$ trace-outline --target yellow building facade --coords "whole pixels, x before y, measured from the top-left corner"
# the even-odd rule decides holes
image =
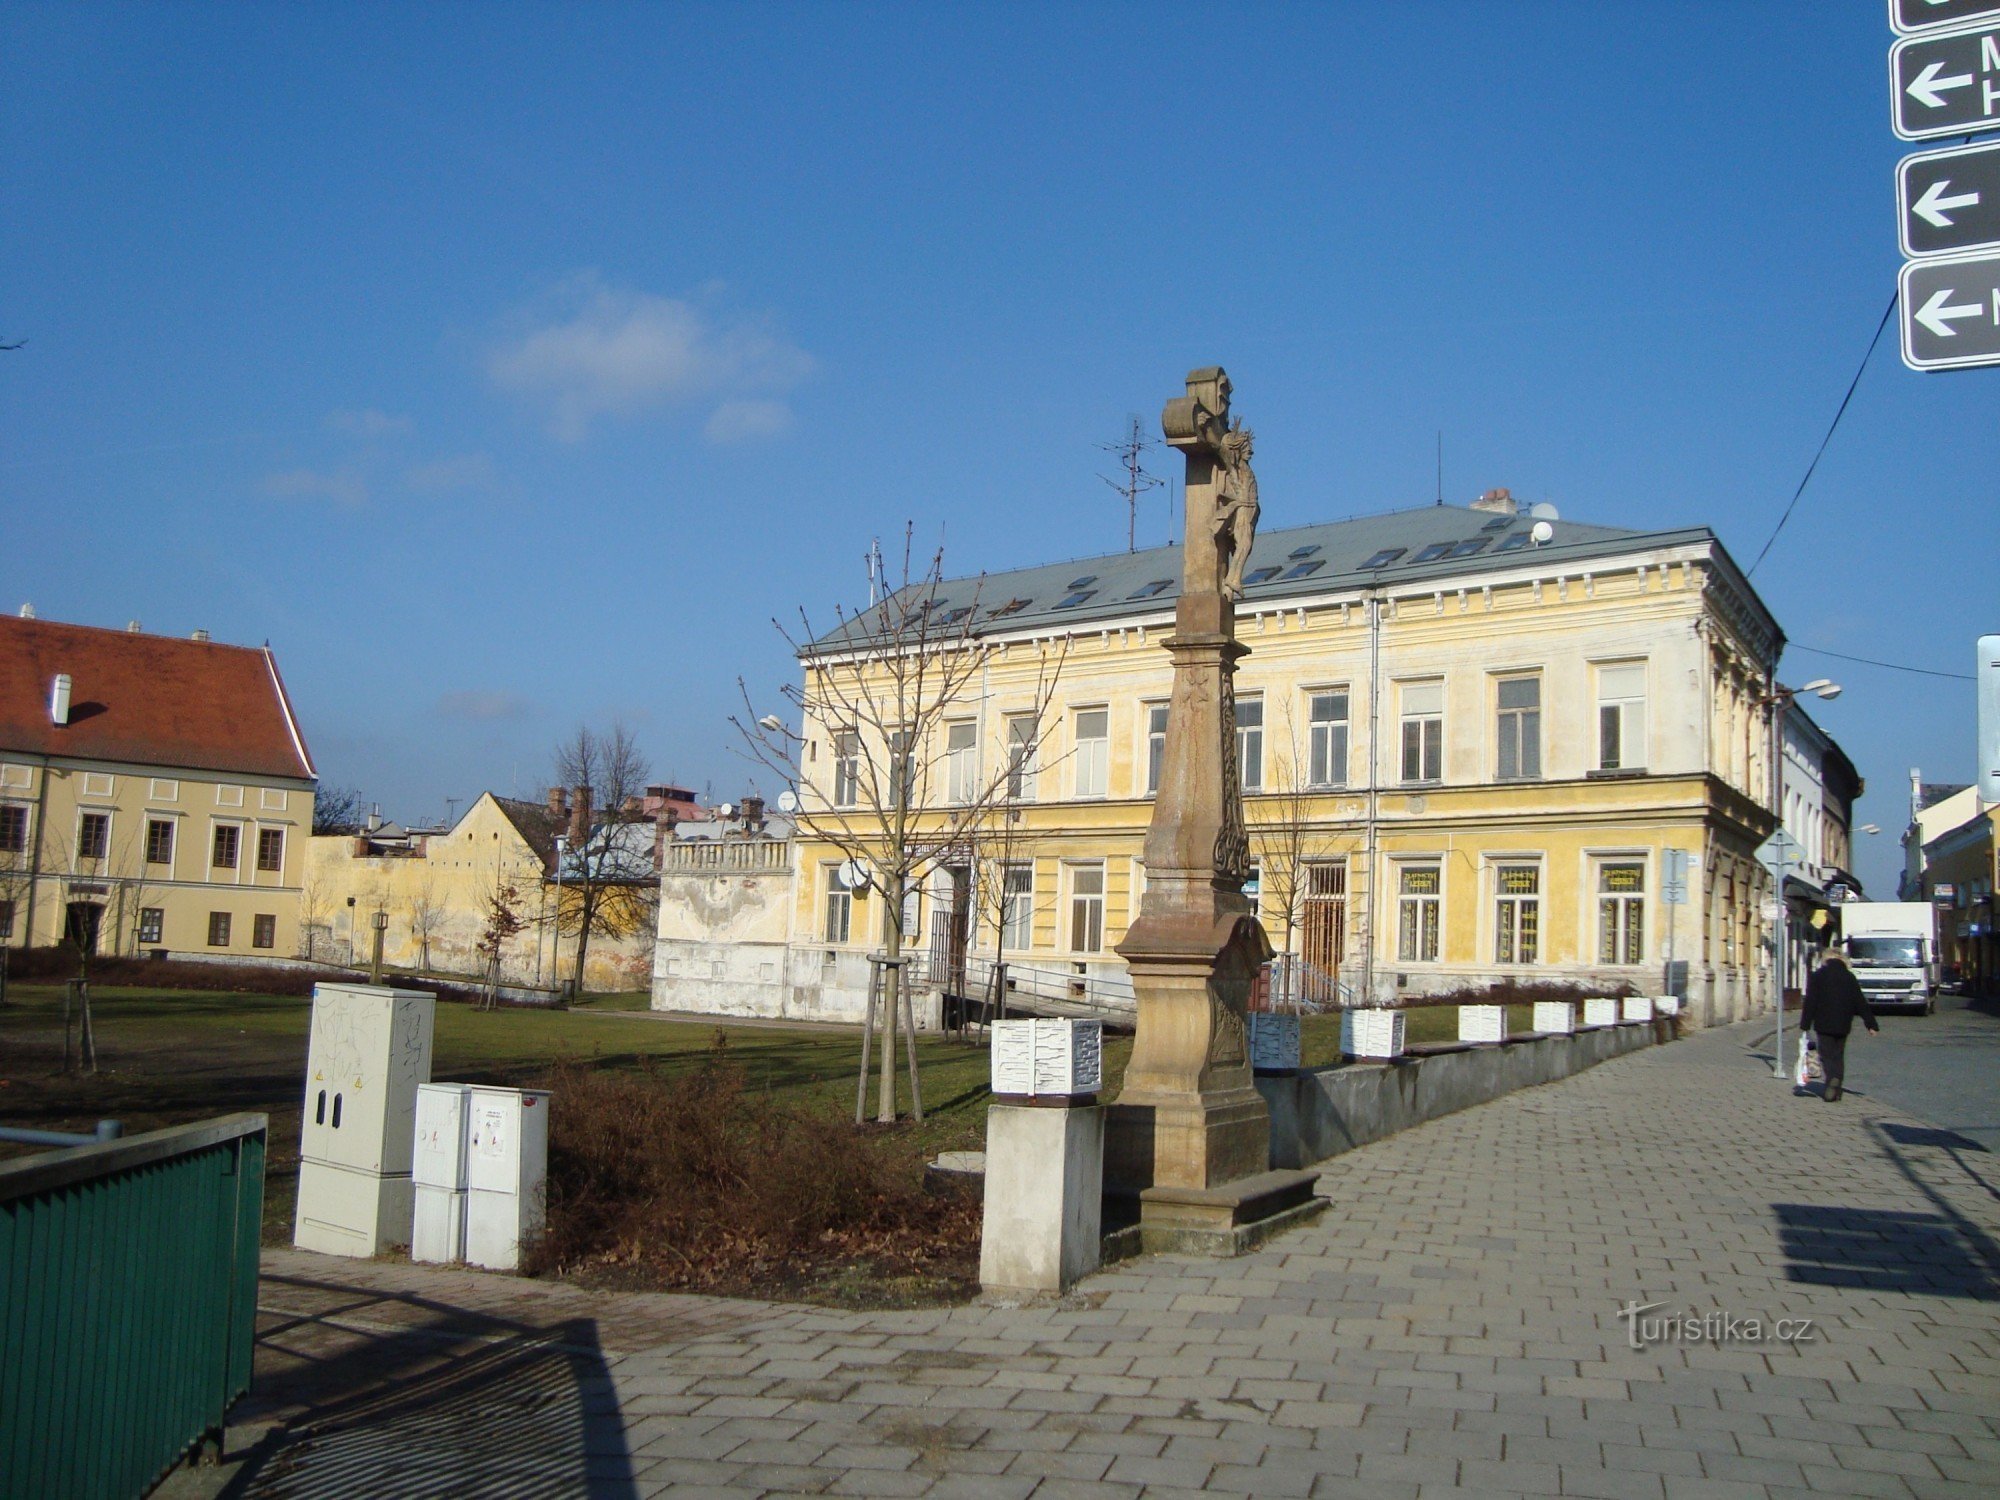
[[[1237,742],[1261,914],[1274,943],[1294,956],[1291,983],[1318,999],[1375,1003],[1512,979],[1676,988],[1702,1021],[1733,1020],[1770,1005],[1769,879],[1753,852],[1770,830],[1767,696],[1783,636],[1752,588],[1707,529],[1636,532],[1517,515],[1504,499],[1491,510],[1436,507],[1265,535],[1256,542],[1238,615]],[[1136,912],[1170,679],[1168,652],[1179,550],[1167,548],[936,585],[928,619],[959,624],[959,639],[932,630],[923,649],[976,652],[979,668],[908,749],[912,840],[932,851],[933,871],[906,905],[904,941],[940,963],[951,944],[1113,999],[1131,993],[1114,948]],[[815,674],[840,671],[852,637],[836,632],[807,648],[790,942],[827,964],[882,945],[885,900],[855,869],[856,783],[895,756],[885,735],[814,709],[842,696],[815,690]],[[995,805],[977,805],[997,770],[1009,783]]]

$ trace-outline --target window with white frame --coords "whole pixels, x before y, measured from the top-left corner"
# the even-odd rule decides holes
[[[1538,674],[1501,677],[1496,684],[1498,754],[1496,772],[1500,780],[1536,779],[1541,775],[1540,738],[1541,704],[1541,680]]]
[[[1343,786],[1348,779],[1349,733],[1349,694],[1345,688],[1311,692],[1308,697],[1309,741],[1309,784],[1316,787]]]
[[[832,751],[834,764],[832,804],[837,808],[853,808],[859,799],[860,772],[860,736],[856,730],[839,730],[832,735]]]
[[[823,938],[827,943],[844,944],[850,941],[853,901],[852,893],[845,885],[842,874],[843,866],[839,863],[827,863],[822,866],[824,897]]]
[[[111,819],[110,814],[101,812],[85,812],[79,815],[76,846],[76,855],[79,860],[101,861],[108,857]]]
[[[1074,715],[1075,795],[1081,799],[1106,796],[1108,784],[1108,708],[1081,709]]]
[[[13,899],[0,899],[0,939],[12,938],[13,933],[16,907]]]
[[[1033,937],[1033,866],[1030,861],[1006,863],[1002,872],[1002,908],[1001,943],[1004,950],[1017,952],[1031,948]]]
[[[143,944],[158,944],[163,942],[164,912],[162,908],[146,907],[140,909],[138,925],[138,941]]]
[[[1636,965],[1645,962],[1645,865],[1642,860],[1602,860],[1598,866],[1598,961],[1605,964]]]
[[[1541,894],[1541,869],[1537,863],[1498,863],[1494,868],[1495,902],[1495,962],[1502,964],[1532,964],[1538,962]]]
[[[1008,767],[1007,780],[1007,797],[1016,801],[1032,800],[1035,793],[1034,755],[1039,734],[1038,718],[1031,713],[1008,716],[1006,724]]]
[[[238,867],[241,833],[241,826],[234,824],[216,824],[214,828],[211,864],[213,868],[233,870]]]
[[[1441,864],[1428,863],[1404,863],[1399,867],[1398,918],[1398,960],[1404,962],[1435,962],[1439,957],[1441,918]]]
[[[1256,791],[1262,789],[1264,732],[1263,701],[1260,695],[1237,699],[1235,706],[1237,749],[1241,786],[1244,791]]]
[[[171,865],[173,861],[176,823],[172,818],[157,818],[148,820],[145,861],[150,864]]]
[[[257,870],[265,872],[282,872],[285,840],[284,830],[280,828],[266,828],[258,830],[257,853]]]
[[[1078,863],[1069,867],[1071,906],[1070,929],[1070,947],[1074,953],[1097,953],[1103,950],[1105,902],[1105,865],[1101,862]]]
[[[18,804],[0,804],[0,853],[25,853],[27,846],[28,818],[28,807]]]
[[[1444,704],[1444,685],[1442,679],[1432,679],[1401,684],[1401,780],[1409,783],[1439,781],[1442,773],[1442,724]]]
[[[1163,772],[1169,705],[1155,702],[1145,705],[1147,732],[1146,755],[1146,791],[1149,796],[1158,792]]]
[[[946,727],[947,749],[947,789],[949,800],[956,805],[970,804],[977,799],[977,723],[971,719],[950,722]]]
[[[1643,769],[1647,763],[1646,665],[1643,661],[1600,665],[1597,669],[1599,737],[1599,770]]]

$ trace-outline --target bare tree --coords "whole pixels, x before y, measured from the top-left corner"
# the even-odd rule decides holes
[[[652,826],[643,811],[643,794],[651,770],[632,733],[620,723],[604,734],[581,725],[555,752],[554,767],[558,783],[573,788],[585,827],[579,837],[567,838],[560,857],[561,899],[554,917],[558,934],[571,933],[576,937],[574,981],[577,992],[583,991],[588,941],[595,936],[617,939],[650,929],[657,906],[658,878],[652,857]]]
[[[317,835],[359,833],[363,828],[366,812],[361,795],[354,787],[321,785],[316,788],[313,805],[312,834]]]
[[[839,614],[836,628],[822,638],[802,610],[799,634],[776,627],[804,666],[803,682],[783,689],[802,721],[795,737],[772,715],[760,719],[743,686],[745,713],[732,721],[754,758],[798,790],[800,828],[840,850],[883,901],[886,968],[878,1119],[886,1124],[897,1118],[895,1081],[899,960],[911,935],[904,930],[907,897],[937,867],[969,858],[968,830],[988,820],[1019,776],[1018,756],[1033,756],[1066,655],[1066,642],[1024,645],[1016,655],[1032,653],[1029,692],[1009,722],[1034,724],[1035,736],[982,764],[976,724],[955,743],[951,723],[978,710],[985,673],[1002,658],[988,634],[1019,604],[986,605],[973,583],[945,588],[942,551],[913,568],[912,529],[906,527],[901,582],[862,612]]]
[[[297,956],[309,960],[319,957],[318,947],[323,938],[331,948],[331,927],[328,899],[323,885],[311,872],[309,859],[308,868],[301,882],[298,904],[298,933]]]
[[[522,911],[522,896],[517,886],[505,876],[496,873],[491,887],[486,893],[482,904],[484,920],[477,947],[487,974],[485,1009],[496,1006],[506,943],[529,925]]]
[[[1312,816],[1316,794],[1312,789],[1307,758],[1302,748],[1293,704],[1288,698],[1283,712],[1284,742],[1273,746],[1267,792],[1247,801],[1249,830],[1259,861],[1258,913],[1268,932],[1275,924],[1283,938],[1278,944],[1279,1003],[1298,1000],[1293,984],[1295,964],[1294,946],[1314,856],[1330,853],[1337,842]]]
[[[413,938],[419,945],[419,968],[427,973],[431,968],[430,940],[445,928],[449,912],[439,893],[434,870],[427,867],[407,898],[406,913]]]

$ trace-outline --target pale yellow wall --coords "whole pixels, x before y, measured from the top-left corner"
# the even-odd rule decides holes
[[[0,898],[16,902],[11,945],[42,946],[60,940],[70,899],[102,902],[99,952],[124,954],[159,949],[244,956],[290,956],[297,940],[299,887],[306,867],[313,799],[310,781],[251,777],[116,763],[0,758],[0,799],[27,812],[27,849],[21,853],[0,852]],[[79,832],[86,814],[110,816],[105,858],[81,859]],[[170,862],[148,862],[147,827],[154,820],[174,825]],[[235,869],[214,865],[215,829],[223,824],[239,830]],[[269,830],[283,840],[277,869],[259,869],[259,834]],[[139,942],[139,913],[150,908],[163,914],[160,939]],[[228,943],[210,945],[210,914],[230,915]],[[258,916],[272,917],[272,942],[268,949],[254,945]],[[40,879],[35,881],[31,931],[28,888],[39,842]]]

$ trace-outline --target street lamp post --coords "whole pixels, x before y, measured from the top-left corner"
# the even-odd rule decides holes
[[[1775,834],[1780,835],[1775,866],[1775,892],[1776,912],[1773,923],[1773,971],[1776,990],[1774,1008],[1775,1024],[1773,1077],[1787,1080],[1791,1075],[1784,1062],[1783,1032],[1785,997],[1789,966],[1790,931],[1785,895],[1787,845],[1784,841],[1784,767],[1782,728],[1784,711],[1799,694],[1809,694],[1828,700],[1838,697],[1843,688],[1827,678],[1814,679],[1797,688],[1786,687],[1772,678],[1764,701],[1770,713],[1771,798]]]
[[[562,880],[564,857],[568,841],[566,835],[558,834],[554,839],[555,861],[555,884],[556,892],[554,916],[551,929],[551,981],[559,995],[561,990],[560,949],[560,929],[562,917]]]

